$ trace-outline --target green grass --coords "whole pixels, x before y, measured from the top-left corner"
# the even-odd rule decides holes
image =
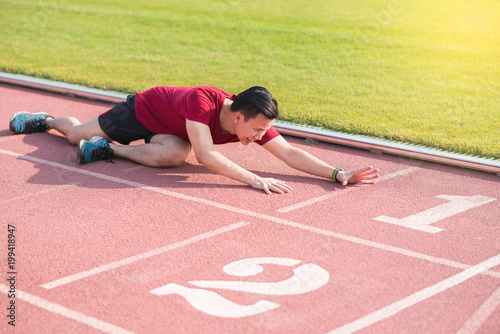
[[[470,154],[500,158],[500,3],[496,0],[349,0],[268,0],[177,1],[151,0],[145,3],[129,0],[105,1],[101,0],[11,1],[0,0],[0,71],[18,73],[124,92],[140,91],[155,85],[214,85],[234,94],[252,85],[265,85],[279,101],[282,120],[330,128],[337,130],[415,143]]]

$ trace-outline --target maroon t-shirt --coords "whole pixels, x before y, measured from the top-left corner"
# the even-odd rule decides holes
[[[175,135],[189,141],[186,126],[186,120],[196,121],[209,126],[214,144],[220,144],[239,141],[238,136],[231,134],[223,134],[221,130],[220,119],[220,115],[223,104],[226,98],[234,100],[237,95],[231,95],[218,88],[210,86],[184,87],[185,86],[158,86],[136,94],[135,104],[136,110],[136,117],[147,129],[154,133]],[[263,145],[280,134],[275,130],[272,126],[257,143]]]

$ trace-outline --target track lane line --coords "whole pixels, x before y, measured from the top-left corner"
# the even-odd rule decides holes
[[[324,195],[312,198],[308,200],[297,203],[277,210],[277,212],[282,213],[286,213],[295,210],[335,197],[357,190],[366,188],[362,186],[352,187],[347,188]],[[400,176],[413,172],[419,169],[418,167],[412,167],[379,177],[376,183],[378,183]]]
[[[500,254],[497,255],[467,269],[462,272],[421,290],[409,296],[391,304],[352,322],[342,326],[328,333],[329,334],[348,334],[353,333],[394,315],[416,304],[421,302],[464,282],[469,279],[474,277],[487,270],[500,264]]]
[[[0,149],[0,153],[21,159],[71,171],[74,172],[137,188],[197,203],[256,218],[273,222],[311,232],[355,243],[404,255],[455,268],[465,269],[471,266],[460,263],[404,249],[379,243],[326,230],[319,228],[290,221],[276,217],[258,213],[248,210],[183,194],[119,178],[111,176],[61,164],[13,152]],[[492,271],[487,271],[483,274],[500,279],[500,272]]]
[[[205,233],[165,246],[127,258],[109,263],[83,272],[64,277],[42,285],[40,285],[46,289],[51,289],[85,278],[113,269],[126,265],[154,256],[201,241],[248,225],[250,223],[243,222],[239,222]]]
[[[482,325],[495,310],[500,304],[500,287],[492,293],[487,299],[474,313],[463,325],[457,332],[456,334],[472,334],[479,330]]]
[[[16,299],[27,302],[35,306],[62,316],[106,333],[119,334],[133,334],[133,333],[122,328],[98,319],[73,310],[67,308],[63,306],[46,300],[31,294],[16,289]],[[0,292],[7,294],[9,293],[9,287],[2,284],[0,284]]]

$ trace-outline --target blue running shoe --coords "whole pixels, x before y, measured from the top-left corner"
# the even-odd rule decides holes
[[[113,153],[113,149],[109,145],[107,141],[101,137],[97,136],[93,136],[89,141],[82,139],[79,143],[77,154],[77,161],[81,163],[87,163],[98,160],[104,160],[108,162],[114,162],[111,160]]]
[[[36,132],[44,132],[48,130],[48,125],[46,119],[49,117],[54,118],[48,114],[44,112],[29,113],[25,111],[20,111],[13,115],[10,120],[10,131],[16,134],[28,134]]]

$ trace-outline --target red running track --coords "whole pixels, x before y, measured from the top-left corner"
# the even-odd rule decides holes
[[[182,167],[167,169],[147,168],[119,158],[116,164],[100,162],[80,166],[76,161],[76,149],[59,134],[10,135],[7,125],[11,115],[20,110],[48,112],[55,116],[75,116],[83,122],[94,118],[112,105],[0,84],[1,115],[0,148],[2,222],[0,236],[3,245],[15,238],[14,267],[8,268],[8,248],[2,248],[2,274],[15,280],[0,282],[2,318],[0,327],[4,333],[421,333],[500,333],[500,196],[499,177],[490,174],[391,156],[378,156],[365,151],[288,137],[289,141],[333,165],[349,169],[371,165],[381,169],[381,177],[375,185],[345,187],[292,170],[256,145],[227,144],[216,149],[242,166],[261,175],[284,179],[295,189],[291,194],[269,196],[216,174],[198,164],[192,153]],[[10,303],[14,302],[15,327],[9,325]]]

